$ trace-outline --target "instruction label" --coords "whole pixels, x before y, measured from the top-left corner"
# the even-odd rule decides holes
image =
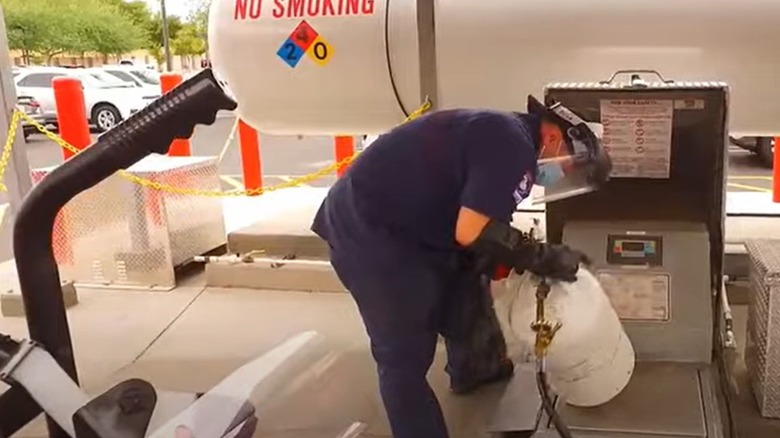
[[[674,104],[674,100],[643,100],[617,99],[615,100],[601,100],[601,119],[604,129],[603,144],[612,161],[613,168],[612,177],[657,178],[669,178]]]
[[[613,307],[621,320],[663,322],[670,320],[670,275],[661,273],[631,272],[622,271],[598,271],[597,277],[604,290],[609,297]]]

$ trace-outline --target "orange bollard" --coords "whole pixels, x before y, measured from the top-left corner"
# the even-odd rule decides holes
[[[355,141],[354,137],[348,136],[335,136],[335,159],[337,163],[354,155],[355,151]],[[340,165],[337,170],[337,175],[340,177],[344,175],[348,169],[348,165]]]
[[[71,145],[80,150],[84,149],[92,143],[81,81],[75,78],[65,77],[53,78],[52,83],[56,107],[59,132],[60,136]],[[63,156],[66,161],[73,156],[74,152],[63,148]]]
[[[262,188],[262,170],[260,153],[259,136],[256,130],[239,119],[239,139],[244,185],[246,190],[253,190]],[[252,196],[260,195],[259,193]]]
[[[160,76],[161,90],[163,94],[167,93],[175,88],[183,82],[183,78],[181,74],[165,73]],[[191,143],[189,139],[175,139],[171,145],[168,154],[170,156],[191,156]]]
[[[780,146],[780,137],[774,137],[773,166],[773,201],[776,203],[780,203],[780,151],[777,146]]]

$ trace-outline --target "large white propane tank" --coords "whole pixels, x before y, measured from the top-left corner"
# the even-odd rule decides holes
[[[675,81],[722,81],[730,84],[730,132],[734,136],[772,136],[780,134],[780,86],[776,78],[780,67],[780,0],[438,0],[433,3],[433,19],[418,18],[418,0],[213,0],[208,33],[213,69],[225,80],[239,102],[239,115],[256,129],[269,134],[354,135],[379,134],[402,122],[405,112],[416,110],[425,96],[431,96],[437,108],[476,107],[523,111],[527,94],[539,96],[550,82],[589,82],[606,80],[618,69],[653,69]]]
[[[632,376],[635,363],[635,352],[608,297],[595,277],[585,269],[580,269],[575,283],[553,282],[545,304],[545,316],[548,321],[561,324],[549,347],[546,362],[549,384],[558,395],[570,405],[588,407],[601,405],[611,400],[625,388]],[[536,335],[530,327],[535,318],[536,287],[539,283],[529,274],[513,274],[498,288],[503,290],[495,300],[496,312],[511,351],[519,351],[514,347],[521,346],[520,351],[531,353]]]

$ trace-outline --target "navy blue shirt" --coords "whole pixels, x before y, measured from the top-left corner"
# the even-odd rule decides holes
[[[376,139],[351,166],[346,174],[332,188],[325,202],[332,204],[326,215],[321,209],[312,229],[328,241],[333,237],[328,228],[337,227],[349,230],[349,222],[358,218],[368,224],[392,231],[395,235],[428,247],[445,250],[456,249],[455,227],[460,207],[464,206],[497,220],[509,221],[517,203],[530,193],[536,168],[536,146],[539,135],[539,122],[535,116],[484,110],[461,110],[436,111],[402,125]]]

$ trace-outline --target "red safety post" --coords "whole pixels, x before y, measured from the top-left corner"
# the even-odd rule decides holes
[[[79,150],[83,150],[92,143],[82,84],[79,79],[68,77],[53,78],[52,85],[54,94],[59,134],[62,139],[72,146]],[[58,264],[72,265],[74,261],[74,256],[70,231],[70,218],[66,215],[66,211],[62,210],[56,215],[52,237],[52,246],[55,258]],[[66,161],[76,154],[75,152],[63,147],[63,156]]]
[[[351,136],[335,136],[335,156],[336,164],[354,155],[355,151],[355,139]],[[340,177],[344,175],[348,168],[348,164],[338,166],[337,175]]]
[[[780,137],[775,137],[773,145],[773,201],[776,203],[780,203],[780,149],[777,147],[780,146]]]
[[[183,82],[183,78],[182,75],[173,73],[165,73],[160,76],[161,90],[163,94],[165,94],[171,91]],[[171,145],[168,154],[170,156],[191,156],[191,143],[189,139],[175,139]]]
[[[82,83],[79,79],[68,77],[58,77],[53,79],[52,83],[56,107],[59,132],[61,138],[79,150],[83,150],[92,143],[84,98]],[[72,157],[75,153],[63,147],[63,156],[66,161]]]
[[[244,186],[246,190],[255,190],[262,188],[262,170],[260,152],[259,136],[256,130],[239,119],[238,126]],[[254,196],[261,194],[257,193],[252,195]]]

